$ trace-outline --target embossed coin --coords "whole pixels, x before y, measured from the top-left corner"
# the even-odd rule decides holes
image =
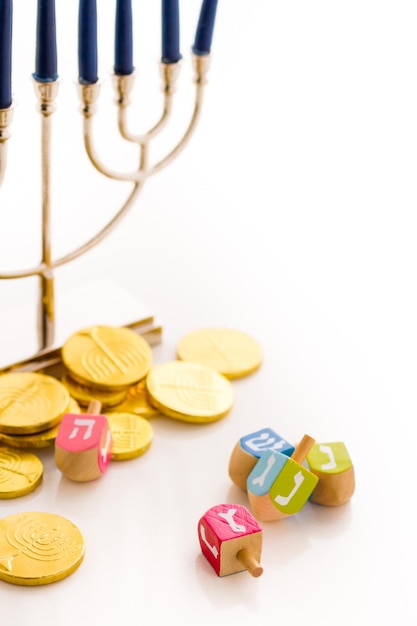
[[[107,391],[122,389],[135,383],[146,376],[151,366],[152,360],[152,353],[149,344],[140,336],[128,328],[105,326],[92,326],[74,333],[65,343],[62,349],[62,361],[74,379],[85,385],[92,385],[98,388]]]
[[[263,357],[262,350],[258,342],[250,336],[240,331],[222,327],[218,328],[206,328],[189,333],[180,341],[177,347],[177,357],[184,361],[198,363],[212,368],[230,379],[240,378],[252,373],[260,367]]]
[[[0,520],[0,579],[10,583],[30,586],[47,584],[63,579],[75,571],[81,563],[84,555],[84,539],[79,529],[70,520],[55,514],[40,512],[27,512],[9,516]]]
[[[43,431],[53,427],[59,422],[69,405],[69,393],[62,383],[50,376],[38,373],[26,372],[24,373],[14,373],[6,374],[0,377],[0,431],[9,434],[31,434]]]
[[[107,391],[93,387],[84,385],[72,379],[70,375],[66,372],[62,375],[62,382],[69,392],[72,397],[76,399],[79,404],[83,407],[88,407],[89,403],[94,399],[100,402],[102,408],[111,407],[121,403],[125,398],[128,392],[124,389],[120,391]]]
[[[11,435],[0,432],[0,442],[6,445],[22,450],[36,448],[36,449],[49,447],[53,445],[59,430],[61,419],[58,424],[51,428],[37,433],[26,435]],[[65,412],[81,414],[81,410],[79,405],[74,399],[70,397],[69,406]]]
[[[153,418],[161,415],[160,411],[151,405],[146,387],[146,379],[145,379],[130,387],[129,388],[125,400],[115,408],[120,412],[133,413],[147,419]]]
[[[172,361],[153,368],[147,376],[146,383],[151,403],[165,415],[184,421],[196,423],[205,423],[217,420],[225,416],[233,406],[234,394],[230,381],[213,369],[197,364],[178,361]]]
[[[113,440],[111,460],[122,460],[131,459],[141,455],[147,451],[152,443],[153,435],[153,431],[152,427],[147,420],[131,413],[121,412],[111,412],[106,414]]]
[[[40,459],[33,454],[26,452],[18,452],[7,447],[0,447],[0,499],[8,499],[22,496],[34,490],[41,482],[43,474],[43,465]]]

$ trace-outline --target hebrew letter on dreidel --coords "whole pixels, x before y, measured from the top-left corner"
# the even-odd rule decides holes
[[[279,494],[274,498],[276,502],[282,506],[286,506],[290,501],[297,491],[303,482],[305,478],[300,470],[294,477],[294,483],[295,483],[294,487],[288,496],[283,496]]]
[[[336,468],[336,464],[334,454],[332,448],[328,445],[321,444],[319,447],[320,451],[329,456],[329,462],[322,465],[321,468],[322,471],[328,471]]]

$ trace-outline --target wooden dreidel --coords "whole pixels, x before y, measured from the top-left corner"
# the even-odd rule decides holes
[[[302,464],[314,443],[314,439],[305,434],[290,458],[281,453],[271,450],[264,452],[247,479],[247,491],[251,508],[256,518],[262,521],[276,521],[300,511],[311,495],[318,481],[317,477],[305,467]]]
[[[231,479],[237,486],[246,492],[247,486],[247,479],[250,473],[262,455],[267,450],[278,451],[287,456],[292,456],[295,447],[270,428],[265,428],[244,436],[237,442],[232,452],[229,462],[228,472]]]
[[[355,481],[353,465],[344,443],[340,442],[334,442],[330,443],[315,443],[307,455],[307,462],[311,471],[319,478],[318,483],[313,492],[310,501],[325,506],[338,506],[343,504],[351,498],[355,488]]]
[[[246,507],[236,504],[220,504],[211,508],[203,515],[198,524],[198,535],[201,548],[203,554],[215,570],[218,576],[224,576],[246,570],[254,577],[258,577],[263,573],[263,569],[259,562],[261,554],[262,542],[262,529]]]
[[[94,400],[90,402],[87,414],[64,414],[55,442],[55,461],[57,466],[66,477],[76,482],[85,482],[97,479],[106,471],[110,461],[112,445],[112,437],[107,417],[99,414],[101,403]]]

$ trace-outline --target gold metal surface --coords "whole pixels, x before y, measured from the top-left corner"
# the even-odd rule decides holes
[[[62,349],[62,360],[72,377],[87,385],[93,385],[99,389],[107,391],[119,390],[133,384],[146,376],[152,364],[152,353],[149,344],[141,337],[129,329],[106,326],[93,326],[76,332],[67,340]]]
[[[146,387],[146,379],[143,380],[134,385],[129,388],[125,399],[121,404],[117,405],[117,411],[122,412],[131,413],[148,419],[160,416],[161,415],[160,411],[153,407],[149,400],[149,396]]]
[[[17,585],[34,586],[52,583],[67,577],[77,569],[83,560],[85,547],[84,539],[79,529],[69,520],[56,514],[41,512],[24,512],[0,519],[0,579]]]
[[[177,347],[177,355],[180,360],[197,363],[211,367],[230,379],[236,379],[251,374],[260,367],[263,357],[261,346],[255,339],[245,333],[233,329],[221,328],[206,328],[194,331],[186,335],[179,343]]]
[[[68,391],[60,382],[53,377],[35,373],[11,373],[0,376],[0,431],[7,434],[31,434],[44,431],[56,425],[68,408],[70,400]]]
[[[135,458],[145,453],[151,445],[153,438],[153,428],[147,420],[131,413],[123,412],[107,412],[106,415],[109,424],[113,442],[111,460],[125,460]]]
[[[32,491],[41,483],[43,474],[43,465],[40,459],[33,454],[26,452],[18,452],[7,447],[0,446],[0,499],[8,499],[22,496]],[[1,556],[1,547],[0,549],[0,558]]]
[[[83,407],[88,407],[89,403],[94,399],[98,400],[101,404],[103,408],[112,407],[123,402],[127,394],[127,390],[123,389],[122,391],[108,391],[99,389],[92,386],[83,385],[72,379],[68,372],[65,372],[60,380],[68,390],[71,396]]]
[[[7,159],[7,141],[11,135],[9,128],[11,124],[13,117],[13,106],[6,109],[0,109],[0,187],[5,175]]]
[[[183,421],[195,423],[208,423],[224,417],[232,408],[234,401],[234,392],[230,381],[213,369],[197,364],[178,361],[174,361],[153,367],[145,380],[151,403],[165,415]]]

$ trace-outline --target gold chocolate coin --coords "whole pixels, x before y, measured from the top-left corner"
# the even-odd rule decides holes
[[[49,447],[53,445],[59,430],[61,419],[58,424],[47,430],[32,434],[24,435],[11,435],[0,432],[0,443],[4,443],[4,444],[21,450],[35,448],[37,449]],[[69,406],[66,412],[76,414],[80,414],[81,410],[78,404],[74,399],[70,397]]]
[[[74,333],[65,343],[62,349],[62,359],[72,378],[85,385],[90,385],[106,391],[119,390],[132,385],[147,375],[152,363],[152,353],[149,345],[144,338],[127,328],[106,326],[92,326]]]
[[[236,330],[221,328],[206,328],[189,333],[180,341],[177,347],[177,355],[180,360],[197,363],[210,367],[214,369],[230,379],[240,378],[252,373],[260,367],[263,357],[262,350],[258,342],[247,334]]]
[[[153,436],[153,431],[152,427],[147,420],[131,413],[121,412],[111,412],[106,414],[112,436],[112,447],[111,460],[122,460],[131,459],[140,456],[148,450],[152,442]]]
[[[6,374],[0,377],[0,432],[17,435],[24,434],[31,434],[43,431],[53,427],[61,420],[62,416],[69,406],[69,393],[62,383],[50,376],[38,373],[27,372],[23,373],[14,373]]]
[[[41,585],[55,582],[68,576],[76,570],[82,561],[85,549],[83,536],[77,527],[67,519],[56,514],[41,512],[28,512],[11,515],[0,520],[0,579],[13,584],[30,586]]]
[[[146,383],[151,403],[165,415],[184,421],[196,423],[205,423],[217,420],[225,416],[233,406],[234,398],[234,392],[230,381],[213,369],[197,364],[180,361],[173,361],[154,367],[147,376]]]
[[[8,499],[22,496],[32,491],[41,483],[43,474],[43,465],[40,459],[33,454],[26,452],[19,452],[6,447],[0,447],[0,499]]]
[[[148,393],[146,387],[146,379],[145,379],[130,387],[129,388],[125,400],[116,407],[118,412],[134,413],[134,414],[147,419],[153,418],[162,415],[159,411],[150,404]]]
[[[72,379],[68,372],[65,372],[62,376],[62,382],[69,392],[72,397],[83,407],[87,407],[91,401],[94,399],[100,402],[103,407],[111,407],[121,403],[125,398],[127,393],[126,390],[116,391],[107,391],[84,385]]]

